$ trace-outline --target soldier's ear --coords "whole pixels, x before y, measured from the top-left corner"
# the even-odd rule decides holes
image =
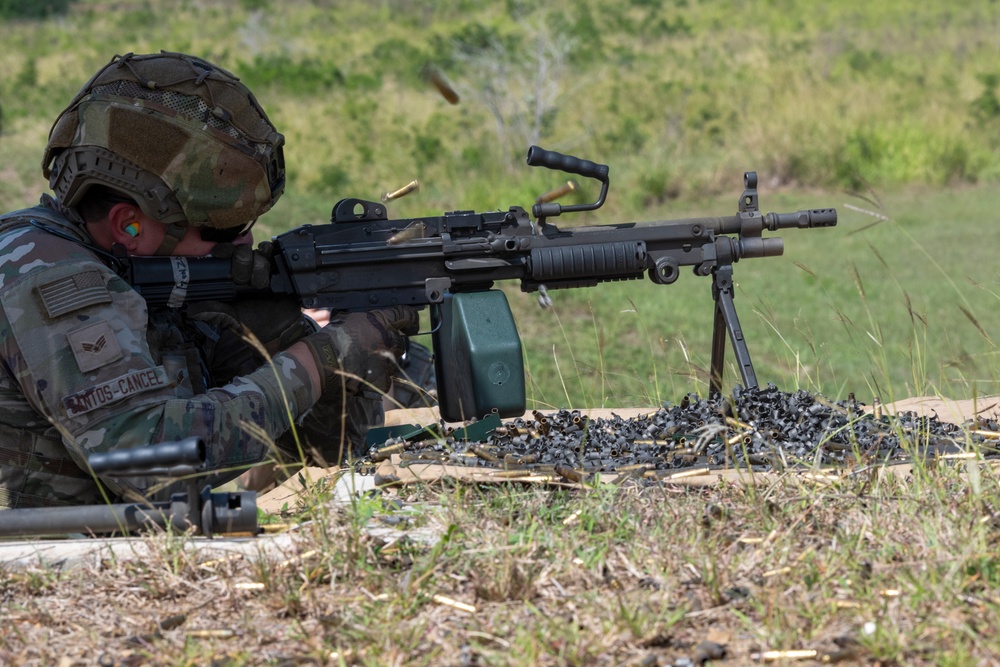
[[[142,233],[142,225],[140,221],[142,213],[138,206],[127,203],[117,203],[109,210],[107,222],[109,226],[114,243],[122,244],[127,248],[133,249],[137,238]]]

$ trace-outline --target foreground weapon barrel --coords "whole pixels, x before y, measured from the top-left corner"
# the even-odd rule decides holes
[[[192,437],[181,441],[160,443],[155,445],[94,454],[89,457],[88,463],[95,474],[111,474],[122,476],[133,474],[147,475],[161,474],[160,469],[166,471],[189,468],[192,473],[205,462],[207,455],[204,442],[198,438]]]
[[[154,528],[169,528],[182,532],[193,528],[195,533],[210,536],[217,533],[255,533],[257,529],[256,494],[252,492],[213,493],[207,485],[199,494],[196,479],[190,478],[188,492],[172,494],[170,501],[160,502],[15,509],[0,511],[0,537],[39,535],[63,535],[69,533],[98,534],[120,532],[125,533]],[[195,475],[206,462],[207,450],[204,441],[194,437],[179,441],[92,455],[88,461],[94,473],[126,476]]]

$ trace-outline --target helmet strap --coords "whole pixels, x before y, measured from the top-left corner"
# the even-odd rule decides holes
[[[187,226],[176,223],[166,224],[165,233],[160,245],[154,253],[158,256],[167,256],[171,255],[178,244],[187,231]]]

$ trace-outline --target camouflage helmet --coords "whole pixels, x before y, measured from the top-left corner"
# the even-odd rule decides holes
[[[42,163],[43,171],[61,204],[72,209],[91,185],[102,184],[133,198],[147,215],[171,226],[177,236],[187,224],[223,230],[245,229],[272,206],[284,190],[285,174],[282,147],[285,138],[275,129],[251,92],[232,74],[199,58],[164,51],[158,54],[116,56],[85,85],[52,126]]]

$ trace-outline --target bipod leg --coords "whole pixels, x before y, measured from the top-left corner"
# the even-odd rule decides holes
[[[714,268],[712,289],[715,308],[713,331],[710,388],[710,394],[721,394],[725,352],[725,345],[727,332],[732,346],[745,388],[756,388],[758,385],[747,345],[742,332],[734,303],[733,268],[730,263]]]

